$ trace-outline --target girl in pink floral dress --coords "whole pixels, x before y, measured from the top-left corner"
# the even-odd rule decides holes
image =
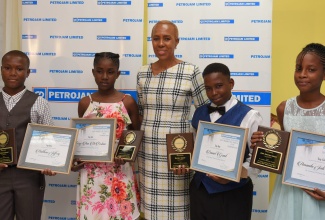
[[[132,164],[126,163],[121,159],[116,159],[114,163],[88,163],[77,161],[78,165],[73,166],[72,170],[75,171],[79,170],[80,174],[77,189],[77,220],[130,220],[137,219],[140,215],[138,207],[139,197],[137,186],[137,182],[133,173]],[[115,90],[114,85],[116,80],[119,76],[119,55],[109,52],[95,53],[93,74],[98,87],[98,91],[87,97],[81,99],[78,106],[78,111],[79,117],[90,118],[98,117],[109,118],[117,118],[116,138],[119,139],[123,130],[128,128],[138,130],[140,127],[137,104],[131,96],[122,93]]]

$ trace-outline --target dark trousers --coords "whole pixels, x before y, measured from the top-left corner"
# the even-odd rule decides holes
[[[16,220],[37,220],[41,219],[43,201],[45,185],[45,180],[44,175],[41,174],[40,171],[36,171],[21,169],[14,167],[9,167],[3,169],[0,173],[0,220],[13,220],[16,215]]]
[[[190,212],[191,220],[250,220],[251,216],[253,196],[253,185],[250,177],[249,180],[243,187],[228,191],[219,193],[209,194],[202,183],[198,189],[193,180],[191,183],[190,186]]]

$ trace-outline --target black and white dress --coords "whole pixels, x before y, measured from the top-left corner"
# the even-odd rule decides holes
[[[143,117],[143,120],[141,129],[145,131],[143,142],[138,154],[141,200],[141,209],[144,214],[145,219],[177,219],[182,220],[189,219],[189,185],[192,174],[182,175],[175,175],[170,171],[168,171],[167,156],[166,134],[171,133],[176,133],[191,132],[190,122],[192,115],[190,115],[192,102],[197,107],[209,102],[207,98],[201,73],[198,67],[187,62],[182,62],[156,75],[152,74],[151,64],[143,66],[138,73],[137,78],[137,88],[140,113]]]

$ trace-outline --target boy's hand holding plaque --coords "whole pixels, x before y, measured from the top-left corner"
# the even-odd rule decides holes
[[[0,130],[0,163],[9,164],[9,165],[13,164],[17,164],[17,150],[15,144],[15,130],[13,127],[12,129]]]
[[[194,145],[194,142],[193,133],[176,133],[174,134],[166,134],[167,146],[168,168],[169,170],[173,170],[174,168],[178,168],[179,165],[184,165],[186,169],[187,168],[190,168],[191,159]]]
[[[139,149],[143,137],[144,131],[140,130],[124,130],[121,136],[115,153],[115,157],[117,158],[121,158],[126,161],[135,161],[137,153]]]
[[[282,174],[283,165],[289,141],[290,132],[282,131],[277,129],[260,126],[259,125],[258,130],[263,132],[263,137],[262,141],[256,143],[256,145],[253,151],[252,158],[249,166],[256,168],[279,174]]]

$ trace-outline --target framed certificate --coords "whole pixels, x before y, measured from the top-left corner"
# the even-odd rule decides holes
[[[199,121],[191,164],[191,169],[202,172],[218,176],[232,181],[239,182],[241,176],[242,166],[247,140],[248,129],[235,126],[231,126],[222,124]]]
[[[311,189],[318,188],[325,191],[325,135],[296,130],[292,130],[287,154],[283,174],[283,178],[282,180],[283,184],[292,185],[298,187],[307,189]]]
[[[94,118],[90,119],[82,118],[71,118],[71,127],[78,129],[78,136],[74,157],[79,159],[83,161],[102,162],[112,162],[114,158],[115,137],[116,127],[116,118]]]
[[[19,168],[29,169],[36,170],[42,170],[47,168],[58,173],[66,174],[70,174],[71,163],[78,134],[77,129],[71,128],[67,128],[43,125],[37,124],[33,124],[29,123],[26,131],[20,155],[17,166]]]

